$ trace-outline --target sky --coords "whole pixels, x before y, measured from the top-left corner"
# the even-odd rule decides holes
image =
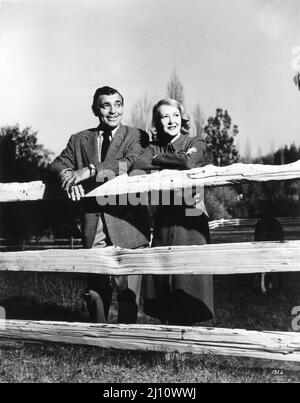
[[[20,127],[31,126],[38,134],[39,141],[56,154],[61,152],[71,134],[99,124],[91,111],[92,98],[96,88],[107,85],[117,88],[125,97],[124,123],[129,122],[133,106],[137,99],[147,94],[153,104],[166,96],[166,88],[174,67],[183,83],[187,110],[191,116],[194,106],[199,102],[206,117],[214,115],[216,108],[227,109],[235,124],[239,125],[237,140],[241,155],[249,142],[253,154],[266,153],[283,145],[294,142],[300,147],[300,93],[293,82],[294,71],[300,64],[300,25],[300,0],[72,0],[60,0],[20,1],[0,1],[0,126],[18,123]]]

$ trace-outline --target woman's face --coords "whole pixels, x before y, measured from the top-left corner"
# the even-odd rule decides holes
[[[179,109],[173,106],[167,105],[161,105],[158,109],[158,114],[162,129],[164,133],[170,136],[175,137],[180,133],[181,129],[181,114]]]

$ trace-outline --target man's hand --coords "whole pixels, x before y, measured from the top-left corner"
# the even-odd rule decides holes
[[[74,201],[79,201],[84,195],[84,190],[80,184],[78,185],[70,186],[67,191],[68,197]]]
[[[91,170],[87,167],[75,171],[71,169],[68,169],[62,172],[60,176],[61,184],[62,188],[67,192],[69,198],[73,200],[73,201],[77,201],[81,199],[84,195],[84,190],[80,183],[87,179],[91,177]]]
[[[90,170],[88,167],[86,167],[75,171],[71,170],[68,170],[62,174],[61,178],[61,182],[62,188],[68,192],[69,192],[69,190],[70,186],[74,186],[77,185],[85,180],[89,179],[91,175]]]

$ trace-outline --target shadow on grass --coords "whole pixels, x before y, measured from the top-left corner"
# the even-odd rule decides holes
[[[243,328],[249,330],[292,331],[291,326],[292,318],[292,310],[294,306],[300,305],[300,290],[299,283],[286,281],[288,276],[284,278],[281,286],[266,295],[262,295],[254,285],[255,275],[244,275],[214,276],[214,289],[216,313],[215,319],[210,325],[215,326],[229,328]]]
[[[254,286],[254,275],[236,275],[214,276],[215,319],[208,322],[195,325],[231,328],[242,328],[250,330],[291,331],[292,313],[293,306],[300,306],[300,281],[294,274],[285,273],[285,278],[290,280],[284,282],[282,287],[267,295],[261,295]],[[7,319],[90,322],[82,296],[86,286],[85,276],[77,276],[50,274],[18,273],[5,273],[0,273],[0,306],[5,307]],[[139,311],[138,323],[149,324],[159,324],[160,322],[148,316],[143,313],[143,303],[142,298]],[[109,323],[117,323],[117,303],[116,292],[115,290],[109,316]]]
[[[41,302],[33,297],[22,296],[20,297],[9,297],[0,299],[0,305],[5,308],[6,314],[6,319],[36,320],[55,321],[69,321],[88,322],[88,317],[87,313],[76,310],[73,310],[69,307],[65,307],[53,302]]]

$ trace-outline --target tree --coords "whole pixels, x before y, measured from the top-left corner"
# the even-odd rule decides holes
[[[289,146],[285,145],[284,147],[281,147],[276,151],[271,152],[264,156],[260,156],[259,158],[256,158],[252,161],[255,163],[260,163],[268,165],[278,165],[287,164],[295,162],[300,159],[300,147],[297,148],[297,147],[294,142]]]
[[[152,101],[148,96],[146,93],[145,95],[137,100],[133,106],[131,114],[131,124],[135,127],[137,127],[146,131],[147,132],[149,132],[150,127],[151,123]]]
[[[202,136],[204,135],[205,119],[204,113],[203,113],[200,105],[198,102],[194,108],[193,112],[193,116],[195,127],[195,131],[197,136]]]
[[[183,85],[180,80],[175,68],[174,69],[169,82],[167,86],[167,95],[168,97],[176,100],[182,104],[184,104],[184,90]]]
[[[248,139],[245,146],[244,155],[242,159],[242,162],[247,164],[250,163],[251,163],[252,158],[252,154],[251,145]]]
[[[287,164],[295,162],[300,159],[300,148],[296,147],[295,143],[294,143],[289,146],[289,147],[286,145],[278,150],[274,153],[274,164],[277,165]]]
[[[8,126],[0,128],[0,182],[12,182],[17,181],[21,182],[42,179],[44,176],[45,171],[50,162],[53,153],[46,149],[45,149],[43,145],[38,143],[37,132],[33,132],[31,128],[27,127],[21,131],[18,125]]]
[[[63,200],[49,200],[14,203],[0,203],[0,236],[20,240],[29,239],[33,236],[39,237],[47,235],[50,236],[54,235],[60,237],[69,236],[72,234],[78,235],[77,223],[80,215],[80,205],[71,202],[67,199]],[[30,127],[20,130],[19,125],[0,127],[0,182],[22,182],[46,179],[47,168],[53,154],[38,142],[37,133],[33,131]],[[49,185],[47,180],[47,188],[49,192]]]
[[[300,180],[291,180],[289,181],[273,181],[261,183],[250,183],[243,186],[244,203],[247,212],[245,216],[254,217],[259,217],[274,216],[272,217],[297,216],[300,214],[300,206],[299,202],[300,190]],[[253,159],[253,163],[258,163],[270,165],[278,165],[291,163],[300,159],[300,146],[298,149],[294,143],[289,146],[280,147],[277,151],[268,153],[267,155],[258,157]]]
[[[210,187],[206,188],[205,195],[205,203],[209,216],[210,220],[214,220],[235,218],[239,216],[238,207],[239,209],[239,202],[238,193],[236,187],[230,186],[222,186],[218,187]]]
[[[261,146],[259,145],[257,149],[257,153],[256,154],[257,156],[253,162],[254,163],[261,164],[262,162],[263,156]]]
[[[296,72],[298,73],[294,76],[293,80],[299,91],[300,91],[300,72]]]
[[[232,120],[227,111],[220,108],[216,109],[216,116],[209,118],[204,130],[207,135],[206,142],[207,142],[208,160],[211,163],[218,166],[223,166],[233,164],[239,160],[239,153],[234,143],[236,135],[238,134],[238,129],[237,125],[232,125]]]

